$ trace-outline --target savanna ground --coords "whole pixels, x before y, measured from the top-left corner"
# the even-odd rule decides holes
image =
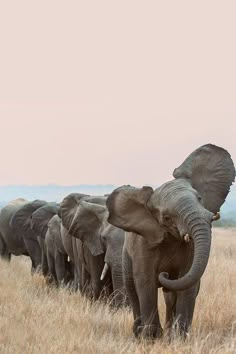
[[[206,272],[203,277],[201,289],[197,301],[192,329],[188,339],[184,343],[177,339],[170,344],[164,339],[157,341],[153,344],[148,342],[135,340],[132,335],[132,313],[128,310],[111,311],[108,305],[97,303],[92,304],[78,293],[70,293],[65,289],[55,289],[47,287],[43,278],[39,274],[31,278],[29,262],[23,257],[13,257],[11,264],[0,262],[0,353],[119,353],[206,353],[236,353],[236,229],[218,229],[213,230],[213,244],[209,264]],[[162,322],[164,317],[164,305],[162,297],[160,307]]]

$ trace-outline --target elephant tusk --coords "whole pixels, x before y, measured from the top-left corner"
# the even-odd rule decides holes
[[[189,243],[188,242],[190,241],[190,237],[189,234],[186,234],[184,237],[185,242]]]
[[[220,219],[220,212],[218,212],[212,217],[212,221],[215,221]]]
[[[104,280],[105,277],[109,268],[108,264],[106,262],[105,264],[100,278],[101,281]]]

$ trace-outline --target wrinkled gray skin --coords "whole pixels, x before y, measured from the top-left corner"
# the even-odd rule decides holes
[[[53,216],[57,214],[59,209],[59,205],[56,203],[45,203],[42,207],[38,208],[32,215],[31,220],[31,228],[34,233],[36,236],[41,249],[41,256],[42,272],[45,277],[49,275],[49,269],[47,259],[47,254],[45,246],[45,238],[48,228],[48,223],[51,219]]]
[[[67,284],[72,280],[73,270],[69,261],[68,260],[68,256],[65,250],[62,242],[61,233],[61,220],[58,215],[54,215],[48,223],[48,227],[45,238],[45,245],[50,275],[52,276],[54,282],[58,285]]]
[[[47,202],[38,200],[28,202],[22,199],[18,199],[11,202],[5,207],[1,210],[0,221],[0,228],[1,234],[7,249],[9,253],[16,255],[25,255],[30,257],[32,262],[32,272],[39,268],[41,264],[41,250],[37,241],[36,235],[32,231],[30,227],[31,217],[33,212]]]
[[[62,201],[61,206],[62,222],[64,219],[64,225],[68,228],[71,235],[78,239],[76,246],[80,276],[80,288],[82,292],[89,289],[95,299],[99,298],[105,286],[107,295],[113,294],[113,305],[120,306],[124,301],[124,287],[122,273],[122,251],[124,240],[124,231],[108,224],[107,220],[108,214],[105,205],[106,197],[84,197],[79,199],[72,215],[71,215]],[[103,280],[101,278],[105,263],[109,266]],[[68,198],[65,202],[68,204]]]
[[[82,252],[82,244],[80,240],[74,237],[68,232],[75,213],[79,204],[81,199],[89,195],[78,193],[71,193],[62,200],[58,214],[62,221],[61,224],[61,235],[63,246],[67,253],[74,268],[74,287],[76,291],[79,286],[81,291],[81,286],[82,264],[83,255]],[[67,225],[68,229],[64,226]]]
[[[0,254],[2,259],[10,260],[11,254],[18,255],[29,255],[25,244],[22,236],[22,234],[20,238],[12,232],[12,228],[10,226],[10,222],[12,217],[16,212],[18,210],[29,201],[20,198],[10,202],[4,207],[0,210]]]
[[[133,309],[134,321],[133,331],[136,336],[141,335],[147,338],[159,337],[162,333],[157,306],[158,287],[163,287],[166,306],[166,329],[171,335],[171,330],[176,322],[181,334],[185,337],[191,324],[194,310],[195,302],[200,286],[200,280],[206,268],[209,256],[211,241],[211,224],[214,217],[224,202],[235,176],[235,171],[233,163],[227,151],[214,145],[208,144],[194,151],[173,174],[175,179],[162,185],[154,191],[151,187],[144,187],[140,189],[129,186],[124,186],[117,189],[108,197],[107,203],[110,223],[127,231],[123,254],[123,267],[125,283],[129,298]],[[186,235],[190,235],[190,241],[185,243]]]
[[[63,226],[61,221],[60,229],[62,244],[70,260],[71,266],[72,264],[73,274],[73,286],[76,291],[78,290],[80,283],[80,274],[82,274],[82,244],[80,240],[75,238],[70,235],[67,229]]]
[[[82,220],[81,216],[78,213],[79,207],[82,199],[99,202],[105,205],[105,198],[101,197],[92,197],[82,194],[74,193],[69,195],[61,201],[60,213],[63,225],[69,233],[66,235],[68,238],[72,237],[72,242],[75,264],[75,268],[79,276],[79,286],[81,293],[85,294],[90,297],[97,299],[104,293],[109,295],[112,293],[111,282],[111,274],[107,274],[106,278],[102,281],[100,279],[104,266],[104,251],[100,254],[96,255],[89,247],[88,242],[84,242],[75,230],[75,221]],[[84,224],[86,226],[90,229],[91,220],[83,218]],[[73,236],[71,226],[74,225],[73,230]],[[78,240],[75,243],[74,238]],[[84,234],[87,234],[86,229]]]

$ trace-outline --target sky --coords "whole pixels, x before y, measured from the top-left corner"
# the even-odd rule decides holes
[[[17,1],[8,0],[0,3],[0,156],[1,160],[0,185],[23,184],[106,184],[157,185],[171,179],[173,170],[196,148],[207,143],[214,143],[227,149],[236,162],[236,48],[235,44],[236,24],[236,1],[156,1],[121,0],[117,1],[51,1]]]

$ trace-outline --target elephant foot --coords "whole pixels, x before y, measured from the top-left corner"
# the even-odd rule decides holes
[[[172,331],[172,337],[177,337],[181,339],[183,341],[187,340],[189,336],[189,333],[190,327],[189,323],[187,323],[182,321],[178,321],[175,325]]]
[[[138,330],[138,335],[144,339],[151,340],[162,337],[163,333],[163,332],[162,328],[157,326],[158,325],[149,325],[141,326],[143,325],[139,326],[138,325],[137,332]]]
[[[141,326],[141,319],[140,317],[138,318],[134,321],[133,328],[133,332],[135,337],[138,338],[140,335],[139,330],[138,330]]]
[[[57,281],[53,276],[49,275],[45,278],[46,280],[47,287],[48,286],[53,286],[58,287],[59,285]]]

